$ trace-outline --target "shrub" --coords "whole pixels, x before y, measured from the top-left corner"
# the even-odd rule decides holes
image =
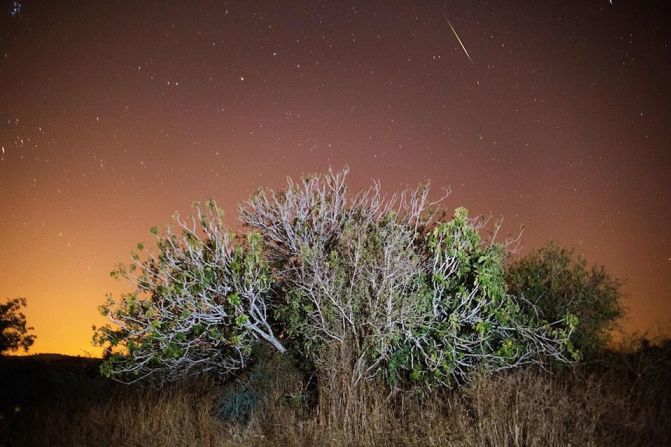
[[[186,221],[175,215],[174,222],[178,232],[169,226],[163,236],[153,227],[158,253],[148,255],[143,261],[139,254],[145,247],[138,243],[138,252],[133,253],[131,266],[121,265],[112,273],[112,277],[128,279],[136,288],[116,302],[110,297],[99,310],[114,323],[95,329],[94,343],[107,349],[107,358],[102,368],[102,373],[130,382],[142,379],[153,379],[160,382],[177,380],[208,371],[223,375],[244,368],[257,338],[262,338],[281,351],[285,349],[275,336],[269,322],[269,306],[266,300],[272,283],[272,275],[263,257],[263,246],[258,234],[248,233],[245,239],[237,238],[223,227],[220,210],[213,201],[203,207],[196,205],[196,216]]]
[[[423,324],[417,327],[397,348],[395,360],[405,361],[404,369],[409,370],[412,380],[426,379],[431,383],[452,384],[466,381],[476,370],[495,371],[544,362],[548,360],[570,363],[578,355],[569,344],[569,338],[574,328],[574,319],[569,316],[553,320],[551,324],[539,318],[532,307],[524,308],[516,296],[508,293],[504,275],[505,244],[482,240],[479,232],[485,224],[481,219],[469,219],[466,208],[458,208],[450,221],[438,223],[428,234],[429,260],[427,278],[429,282],[431,306]]]
[[[535,306],[542,312],[542,316],[549,321],[558,320],[568,313],[576,316],[578,321],[571,340],[576,349],[582,352],[583,356],[590,357],[598,350],[604,347],[608,339],[609,331],[623,313],[620,303],[620,282],[612,277],[602,266],[588,266],[584,258],[576,255],[571,251],[551,241],[544,247],[533,252],[511,265],[507,272],[507,281],[513,293],[525,299],[521,302],[527,307]]]
[[[480,239],[479,231],[484,227],[484,220],[468,218],[465,208],[458,208],[450,221],[434,221],[435,213],[428,204],[429,189],[427,184],[385,199],[378,184],[352,197],[348,197],[345,182],[346,171],[305,178],[299,185],[291,181],[284,191],[261,190],[241,207],[241,218],[248,228],[261,234],[278,274],[278,317],[299,350],[321,370],[333,368],[333,361],[348,363],[352,384],[381,375],[393,386],[400,382],[448,385],[465,381],[476,368],[494,370],[541,362],[551,358],[564,362],[572,361],[568,338],[574,319],[560,319],[549,324],[537,318],[534,311],[524,312],[515,297],[506,293],[503,261],[506,245]]]
[[[256,342],[264,340],[282,352],[286,342],[303,356],[309,369],[317,371],[317,379],[354,390],[361,381],[383,377],[390,386],[423,385],[450,385],[466,381],[476,369],[498,370],[551,360],[571,362],[575,353],[568,342],[575,320],[569,316],[549,323],[538,318],[534,306],[521,304],[514,295],[508,294],[504,276],[506,244],[480,238],[485,221],[469,218],[465,208],[458,208],[450,220],[435,219],[436,211],[428,201],[428,184],[385,198],[378,183],[357,195],[347,195],[346,170],[290,181],[284,191],[261,190],[239,208],[245,231],[235,237],[221,224],[221,213],[214,203],[196,207],[196,216],[186,221],[175,216],[176,233],[169,227],[161,237],[155,229],[158,253],[147,255],[143,261],[136,252],[129,267],[120,266],[112,275],[129,279],[136,288],[117,303],[110,299],[101,309],[113,322],[97,330],[95,340],[110,351],[103,372],[130,381],[153,377],[170,381],[208,370],[224,374],[244,368]],[[341,376],[333,377],[334,361]]]

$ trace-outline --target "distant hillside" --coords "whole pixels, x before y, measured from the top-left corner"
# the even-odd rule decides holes
[[[54,353],[36,353],[38,354],[22,355],[12,355],[0,356],[0,359],[30,359],[43,361],[81,359],[100,360],[99,358],[83,356],[73,356],[64,354]]]
[[[28,405],[49,399],[56,395],[64,395],[60,392],[70,390],[74,392],[85,382],[104,382],[99,373],[100,359],[47,353],[25,356],[0,356],[0,413],[4,409]]]

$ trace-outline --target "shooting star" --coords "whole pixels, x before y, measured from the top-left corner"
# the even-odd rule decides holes
[[[454,35],[459,43],[470,62],[473,63],[473,62],[466,48],[463,43],[452,24],[447,16],[448,15],[443,14]]]

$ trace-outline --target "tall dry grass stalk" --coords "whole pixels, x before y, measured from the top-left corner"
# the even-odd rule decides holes
[[[317,370],[317,405],[315,418],[320,429],[330,434],[330,438],[347,443],[354,442],[368,444],[374,441],[377,434],[387,431],[390,424],[390,400],[389,389],[379,381],[356,381],[357,377],[354,372],[356,357],[346,344],[333,344],[325,351],[323,360]]]

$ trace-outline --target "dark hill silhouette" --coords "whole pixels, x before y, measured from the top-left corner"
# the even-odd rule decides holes
[[[15,411],[16,407],[20,408],[47,400],[64,392],[75,392],[87,382],[95,383],[104,381],[99,376],[99,367],[101,359],[47,353],[24,356],[0,356],[0,412],[6,414],[8,410]]]

